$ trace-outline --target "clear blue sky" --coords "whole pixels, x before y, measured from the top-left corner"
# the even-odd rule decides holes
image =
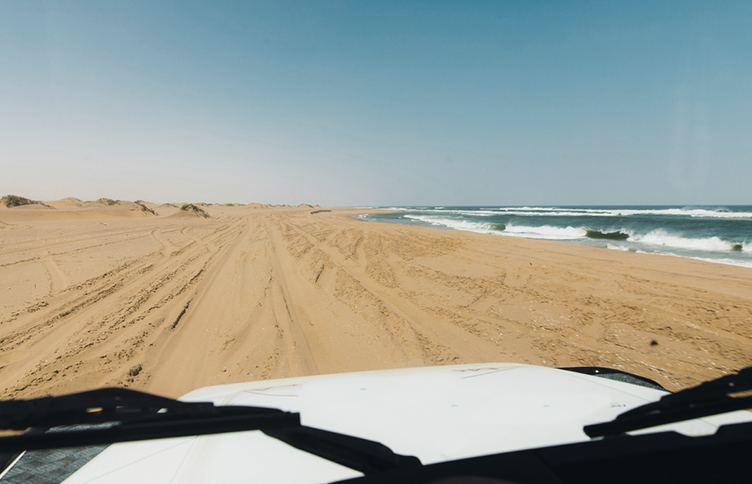
[[[461,204],[752,204],[752,3],[748,1],[567,1],[236,1],[0,1],[0,195],[10,193],[49,200],[66,197],[166,201],[249,202],[334,205]]]

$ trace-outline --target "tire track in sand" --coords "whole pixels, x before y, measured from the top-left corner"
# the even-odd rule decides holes
[[[319,370],[310,341],[318,341],[315,333],[309,330],[301,323],[301,319],[295,306],[295,298],[287,283],[287,279],[292,273],[292,268],[283,262],[277,249],[286,246],[279,231],[270,222],[266,226],[269,236],[267,240],[267,248],[271,261],[273,291],[271,297],[275,318],[278,324],[285,325],[291,336],[302,373],[308,375],[319,374]]]
[[[44,264],[49,274],[51,282],[50,293],[53,294],[57,293],[65,289],[68,285],[68,278],[56,263],[52,257],[49,251],[45,251],[41,256],[41,260]]]
[[[322,253],[332,264],[345,272],[350,277],[351,282],[358,285],[375,299],[378,303],[404,323],[402,332],[397,328],[393,328],[397,333],[397,337],[404,341],[404,328],[408,328],[412,332],[428,358],[435,362],[455,362],[459,359],[466,361],[478,361],[479,351],[483,346],[478,344],[480,338],[458,326],[447,324],[442,324],[406,298],[388,294],[395,290],[380,286],[367,275],[364,268],[365,264],[360,263],[355,256],[357,250],[362,244],[358,243],[352,254],[347,256],[293,224],[293,218],[288,218],[285,225],[290,230],[305,238],[314,248]],[[499,356],[491,350],[481,356],[489,361]],[[364,234],[360,233],[356,240],[360,240]]]
[[[4,383],[13,385],[5,391],[38,393],[63,385],[74,378],[80,382],[91,381],[94,386],[109,384],[127,385],[135,380],[126,376],[129,371],[128,360],[138,361],[145,350],[157,337],[185,304],[186,290],[199,282],[203,268],[213,255],[204,245],[197,245],[192,241],[178,254],[165,255],[164,250],[158,250],[52,296],[38,309],[32,307],[18,313],[15,321],[8,321],[13,329],[5,333],[0,343],[3,352],[11,350],[30,356],[18,359],[3,369]],[[226,232],[214,233],[205,237],[209,241],[226,237]],[[144,379],[149,377],[142,372],[132,371]]]

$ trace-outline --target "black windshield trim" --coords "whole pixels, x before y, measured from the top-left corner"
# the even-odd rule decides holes
[[[582,367],[563,367],[557,369],[610,379],[616,381],[620,381],[663,391],[669,391],[657,382],[651,379],[635,374],[612,368],[592,366],[584,366]]]
[[[743,393],[752,390],[752,367],[747,367],[734,374],[727,375],[675,393],[663,396],[660,400],[632,409],[617,416],[613,421],[585,426],[583,430],[589,437],[603,437],[651,427],[752,408],[752,397]]]

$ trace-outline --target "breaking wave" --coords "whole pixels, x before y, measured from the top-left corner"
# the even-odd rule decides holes
[[[665,208],[574,208],[566,207],[562,208],[550,207],[500,207],[496,208],[483,208],[482,213],[495,214],[504,213],[512,215],[529,216],[584,216],[607,217],[622,217],[642,215],[660,215],[681,216],[697,218],[744,219],[752,219],[752,211],[737,211],[724,208]],[[465,210],[465,212],[474,214],[479,212]]]
[[[503,224],[498,224],[480,223],[462,219],[455,219],[426,215],[420,215],[408,214],[403,218],[419,221],[434,226],[457,230],[463,230],[484,233],[497,233],[504,230]],[[496,227],[501,226],[503,227],[500,229]]]
[[[395,207],[400,213],[375,215],[370,218],[442,228],[525,238],[564,241],[605,248],[695,258],[752,267],[752,205],[739,206],[687,206],[683,207],[647,206],[555,207],[528,206],[520,207],[457,207],[445,206]]]
[[[480,233],[497,234],[518,237],[539,239],[572,241],[584,239],[636,243],[654,248],[667,248],[693,250],[708,252],[752,252],[752,243],[746,242],[725,240],[718,237],[694,238],[670,233],[664,230],[656,230],[643,234],[637,234],[627,229],[598,229],[587,227],[558,227],[549,225],[537,226],[496,223],[484,223],[461,218],[450,218],[433,215],[406,214],[405,218],[448,229],[472,231]]]
[[[630,234],[619,231],[607,232],[596,230],[586,230],[586,237],[593,239],[619,240],[627,240],[630,236]]]
[[[508,224],[504,233],[506,235],[529,238],[533,238],[555,240],[572,240],[581,239],[586,237],[586,230],[582,228],[566,227],[566,228],[550,226],[546,225],[542,226],[530,226],[512,225]]]
[[[742,251],[744,243],[732,242],[717,237],[701,238],[688,238],[677,235],[670,234],[663,230],[655,230],[646,234],[633,236],[630,240],[654,246],[658,246],[692,250],[697,250],[711,252],[719,252]]]

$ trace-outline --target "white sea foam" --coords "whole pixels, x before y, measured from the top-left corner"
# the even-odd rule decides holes
[[[585,238],[587,231],[583,228],[567,227],[565,228],[549,226],[541,226],[537,227],[513,225],[507,225],[503,233],[506,235],[529,238],[556,240],[573,240]]]
[[[733,250],[735,244],[721,239],[719,237],[701,238],[687,238],[670,234],[663,230],[655,230],[643,235],[638,235],[632,236],[632,240],[646,244],[657,246],[676,248],[683,249],[708,251],[715,252],[727,252]]]
[[[645,215],[659,215],[682,216],[696,218],[752,219],[752,212],[746,211],[734,211],[721,208],[717,209],[695,208],[690,207],[680,208],[578,208],[568,207],[564,208],[527,206],[523,207],[485,207],[478,209],[455,208],[449,209],[438,207],[388,207],[388,209],[406,211],[414,213],[436,213],[475,216],[491,216],[505,214],[523,216],[563,216],[574,217],[581,216],[604,217],[621,217]]]
[[[413,213],[440,214],[460,215],[469,216],[490,216],[499,215],[499,212],[491,210],[478,210],[456,209],[415,209],[409,210]]]
[[[404,217],[408,219],[416,220],[436,226],[444,227],[456,230],[460,230],[471,231],[480,233],[497,234],[501,232],[494,229],[491,224],[486,224],[464,220],[451,219],[427,215],[415,215],[409,214]]]
[[[700,260],[708,262],[725,264],[744,267],[748,267],[752,268],[752,261],[748,261],[733,259],[728,259],[720,258],[722,259],[710,258],[705,258],[693,257],[693,259]]]
[[[689,208],[683,208],[679,209],[666,209],[656,210],[634,211],[637,213],[642,213],[660,215],[667,215],[688,216],[698,218],[740,218],[738,219],[752,218],[752,212],[737,212],[725,210],[693,209]]]
[[[545,207],[499,207],[494,209],[486,208],[482,212],[505,213],[524,216],[597,216],[616,217],[640,215],[663,215],[686,216],[698,218],[724,218],[743,219],[752,218],[752,212],[733,211],[722,209],[682,208],[648,209],[641,209],[618,208],[612,209],[590,208],[567,208]]]
[[[554,207],[485,207],[476,209],[469,207],[454,207],[424,206],[420,207],[392,207],[405,212],[399,217],[426,225],[443,228],[526,238],[568,241],[612,249],[694,258],[739,266],[752,267],[752,238],[739,237],[741,225],[748,223],[746,219],[752,219],[752,211],[732,211],[722,207],[645,208],[593,207],[558,208]],[[651,220],[595,221],[589,224],[584,217],[626,217],[648,215]],[[711,219],[736,219],[716,228],[712,224]],[[615,231],[628,236],[627,240],[614,240],[606,235],[616,237]],[[514,215],[533,217],[529,222],[509,217]],[[602,241],[597,233],[587,235],[588,229],[605,235]],[[556,217],[548,220],[539,218],[544,216]],[[565,216],[574,218],[570,220],[556,218]],[[536,219],[545,225],[536,227]],[[700,233],[707,233],[708,237],[701,237]],[[728,223],[731,229],[724,229]]]
[[[493,215],[505,214],[523,216],[546,216],[550,217],[555,216],[568,216],[572,217],[583,216],[617,216],[617,214],[603,211],[599,212],[582,212],[574,210],[569,210],[559,209],[547,211],[531,209],[526,210],[522,209],[504,209],[499,211],[489,212]]]
[[[696,257],[670,253],[664,253],[660,255],[665,255],[679,257],[685,257],[690,259],[713,263],[718,263],[728,265],[743,267],[748,267],[752,268],[752,261],[741,260],[737,259],[722,258],[718,258]]]
[[[735,266],[746,267],[752,268],[752,261],[724,258],[718,258],[698,257],[690,256],[668,252],[663,252],[659,255],[666,256],[688,258],[690,259],[713,263],[717,263]],[[638,250],[633,251],[639,254],[654,254],[653,252]],[[609,247],[609,249],[626,250],[620,247]],[[625,249],[630,251],[633,249]]]

